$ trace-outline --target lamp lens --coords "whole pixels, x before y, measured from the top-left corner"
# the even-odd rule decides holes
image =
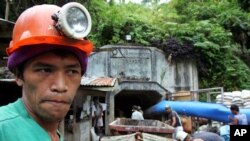
[[[73,7],[69,8],[66,16],[67,22],[69,26],[73,31],[77,33],[81,33],[85,32],[86,28],[87,30],[88,24],[87,18],[86,16],[82,10],[76,7]]]

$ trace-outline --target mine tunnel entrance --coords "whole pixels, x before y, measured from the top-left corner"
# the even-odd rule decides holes
[[[137,105],[141,107],[143,111],[147,109],[160,101],[161,101],[162,97],[163,96],[156,91],[135,91],[129,90],[131,91],[126,90],[125,92],[125,90],[115,95],[115,117],[118,118],[118,117],[131,118],[132,111],[132,107],[133,105]]]
[[[16,101],[19,97],[20,99],[22,95],[21,94],[21,87],[17,86],[16,82],[15,81],[11,82],[13,81],[8,82],[10,81],[0,81],[0,106],[3,106]]]

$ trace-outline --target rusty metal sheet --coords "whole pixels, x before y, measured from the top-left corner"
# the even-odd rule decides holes
[[[177,141],[174,139],[163,137],[160,136],[147,133],[142,133],[136,132],[138,133],[134,133],[125,135],[109,136],[103,137],[102,136],[101,141]],[[137,134],[141,134],[141,137],[138,138]]]
[[[174,133],[175,128],[158,120],[135,120],[124,118],[118,118],[118,119],[110,123],[109,126],[111,130],[127,132],[138,132],[155,133],[162,133],[169,134]]]

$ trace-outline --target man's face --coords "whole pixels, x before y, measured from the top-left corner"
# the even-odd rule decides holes
[[[36,57],[32,59],[32,61],[27,62],[24,67],[23,79],[17,78],[17,83],[22,86],[23,98],[25,104],[29,112],[36,118],[46,121],[58,121],[63,119],[67,113],[69,109],[75,95],[80,84],[81,76],[81,69],[80,64],[78,60],[75,56],[71,54],[59,56],[51,52]]]
[[[169,108],[164,109],[166,110],[166,113],[170,113],[171,111],[171,109]]]
[[[237,111],[235,110],[231,110],[231,113],[235,115],[237,114]]]

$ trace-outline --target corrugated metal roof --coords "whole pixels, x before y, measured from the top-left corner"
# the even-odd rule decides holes
[[[116,78],[104,77],[82,77],[81,81],[81,85],[84,86],[99,86],[110,87],[114,86],[115,83],[117,79]],[[15,82],[15,79],[0,79],[0,82]]]
[[[84,86],[101,86],[110,87],[114,86],[115,83],[117,79],[116,78],[106,77],[82,77],[81,81],[81,85]]]

